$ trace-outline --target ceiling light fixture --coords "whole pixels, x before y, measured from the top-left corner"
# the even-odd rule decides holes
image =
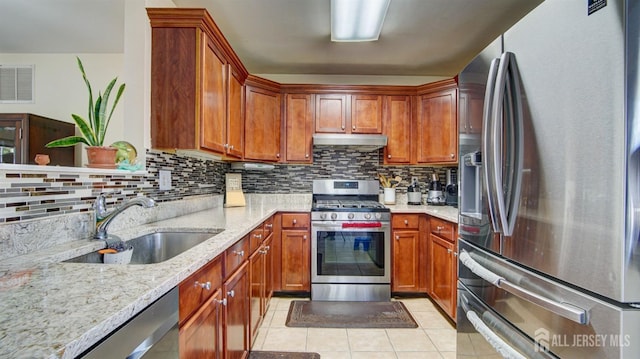
[[[391,0],[331,0],[331,41],[338,42],[374,41],[378,40],[386,14]]]

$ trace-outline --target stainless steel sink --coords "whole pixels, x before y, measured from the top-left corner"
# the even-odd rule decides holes
[[[163,262],[205,241],[223,231],[221,229],[216,231],[198,232],[170,231],[164,231],[147,234],[124,242],[134,247],[130,264],[150,264]],[[64,262],[81,263],[103,263],[103,255],[96,251],[64,261]]]

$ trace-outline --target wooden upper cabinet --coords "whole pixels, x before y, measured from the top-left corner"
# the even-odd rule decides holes
[[[281,108],[281,96],[278,92],[253,86],[246,86],[245,119],[245,148],[244,159],[278,162],[280,158]]]
[[[315,133],[348,133],[347,128],[347,95],[341,94],[316,94],[315,114]]]
[[[484,95],[485,87],[477,84],[465,84],[460,86],[459,91],[459,111],[458,115],[459,121],[459,129],[460,133],[473,134],[477,134],[481,132],[483,119]]]
[[[382,133],[383,96],[375,95],[341,94],[315,94],[315,133],[357,133],[378,134]]]
[[[408,164],[411,162],[412,146],[411,135],[412,123],[412,105],[411,96],[385,96],[384,103],[384,133],[388,138],[387,145],[384,150],[384,164]]]
[[[458,150],[457,102],[457,88],[454,87],[434,92],[424,94],[419,96],[417,124],[417,163],[440,164],[453,164],[458,162],[457,154]]]
[[[382,133],[382,125],[383,105],[382,96],[374,95],[351,95],[351,112],[350,121],[351,133],[357,133],[378,134]]]
[[[312,94],[286,94],[285,99],[285,129],[286,127],[285,161],[290,162],[311,163],[313,159],[312,148],[313,122],[314,106]]]
[[[147,8],[152,30],[151,71],[151,139],[153,148],[172,150],[179,149],[198,150],[235,158],[242,158],[243,144],[242,128],[244,127],[242,88],[247,72],[205,9],[169,8]]]
[[[224,153],[226,141],[226,88],[225,84],[226,72],[226,62],[223,57],[219,54],[212,40],[207,37],[203,32],[200,35],[202,43],[202,54],[201,95],[200,110],[201,124],[200,129],[201,147],[217,152]]]
[[[230,157],[243,158],[244,142],[244,91],[243,82],[237,71],[233,70],[231,66],[227,64],[227,78],[228,80],[227,95],[228,102],[226,124],[227,134],[225,150]]]

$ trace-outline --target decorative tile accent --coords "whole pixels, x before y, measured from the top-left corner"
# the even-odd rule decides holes
[[[146,152],[147,173],[143,175],[135,174],[124,174],[120,175],[58,172],[27,173],[0,171],[0,222],[14,222],[47,217],[54,215],[88,212],[98,193],[108,193],[108,206],[115,206],[128,198],[145,195],[159,202],[175,201],[194,196],[225,194],[225,173],[230,172],[242,173],[244,192],[260,194],[310,194],[313,179],[331,178],[346,179],[375,179],[376,172],[393,177],[399,174],[403,179],[396,190],[404,194],[412,176],[417,176],[425,194],[432,173],[436,172],[444,185],[446,168],[440,167],[396,166],[383,166],[382,149],[370,152],[360,152],[344,148],[323,148],[314,149],[314,163],[310,165],[275,165],[274,171],[253,171],[231,170],[229,163],[200,159],[152,150]],[[173,189],[160,191],[158,173],[161,169],[171,171]]]

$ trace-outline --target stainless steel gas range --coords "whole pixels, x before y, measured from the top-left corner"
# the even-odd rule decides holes
[[[377,181],[349,180],[314,180],[313,185],[313,202],[311,216],[312,243],[311,270],[311,299],[333,301],[390,301],[390,210],[378,202],[379,185]]]

